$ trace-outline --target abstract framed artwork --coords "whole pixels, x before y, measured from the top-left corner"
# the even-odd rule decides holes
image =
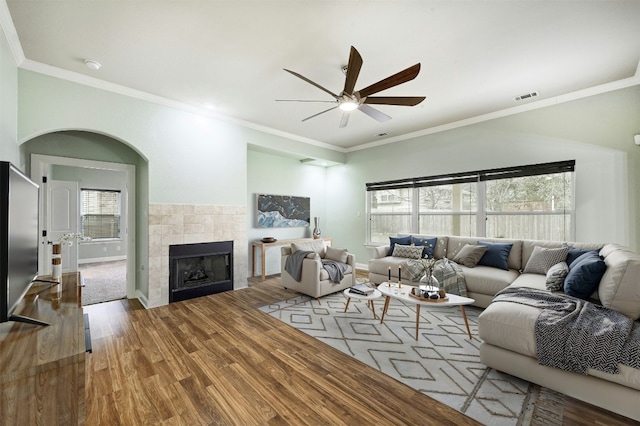
[[[306,197],[258,194],[256,203],[257,207],[257,222],[258,228],[306,227],[310,225],[310,198]]]

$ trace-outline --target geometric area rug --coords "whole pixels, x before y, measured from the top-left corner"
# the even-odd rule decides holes
[[[421,308],[419,340],[415,341],[415,306],[392,298],[383,324],[373,316],[365,301],[352,299],[345,314],[346,297],[340,292],[317,299],[300,294],[289,299],[259,308],[264,312],[356,359],[484,424],[491,425],[562,425],[562,402],[563,396],[512,376],[496,372],[480,363],[479,350],[480,340],[477,336],[477,319],[482,309],[470,306],[465,308],[473,339],[469,339],[459,308]],[[380,319],[384,298],[374,300],[376,313]]]

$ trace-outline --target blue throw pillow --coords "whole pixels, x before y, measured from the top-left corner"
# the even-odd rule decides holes
[[[478,263],[478,265],[489,266],[499,268],[504,270],[508,270],[508,257],[513,244],[499,243],[495,243],[479,241],[477,245],[485,246],[488,248]]]
[[[565,243],[562,247],[569,247],[569,252],[567,255],[566,262],[569,267],[571,267],[572,263],[581,256],[586,253],[590,251],[595,251],[597,255],[601,249],[589,250],[584,250],[573,247]]]
[[[390,243],[390,248],[388,252],[387,256],[392,256],[395,245],[395,244],[406,245],[410,245],[411,243],[411,235],[404,237],[389,237]]]
[[[564,282],[564,292],[568,295],[586,300],[594,293],[598,287],[600,281],[606,270],[606,265],[603,259],[598,255],[596,251],[588,251],[573,262],[567,275]]]
[[[423,246],[425,247],[423,251],[422,257],[432,258],[434,254],[434,249],[436,245],[437,241],[437,237],[431,238],[423,238],[412,236],[412,241],[414,245],[419,246]]]

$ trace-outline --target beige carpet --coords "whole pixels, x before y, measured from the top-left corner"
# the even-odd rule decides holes
[[[104,262],[83,264],[79,265],[79,269],[82,274],[85,286],[82,290],[82,306],[111,301],[126,298],[126,260],[120,261]]]

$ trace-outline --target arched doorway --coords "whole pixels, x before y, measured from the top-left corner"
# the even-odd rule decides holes
[[[137,166],[143,164],[142,168],[146,173],[146,160],[125,144],[110,137],[90,132],[78,131],[64,131],[42,135],[25,142],[21,148],[25,156],[31,159],[31,178],[41,183],[44,175],[49,181],[41,184],[41,229],[51,225],[48,209],[47,186],[51,179],[78,182],[78,199],[85,192],[109,191],[118,194],[121,208],[117,234],[76,244],[78,264],[77,269],[82,270],[85,283],[83,294],[83,304],[91,304],[123,297],[134,298],[138,296],[139,287],[136,282],[138,239],[136,234],[138,195]],[[41,271],[48,271],[50,250],[46,243],[47,237],[42,235]],[[88,218],[78,209],[78,232],[82,232],[83,221]]]

